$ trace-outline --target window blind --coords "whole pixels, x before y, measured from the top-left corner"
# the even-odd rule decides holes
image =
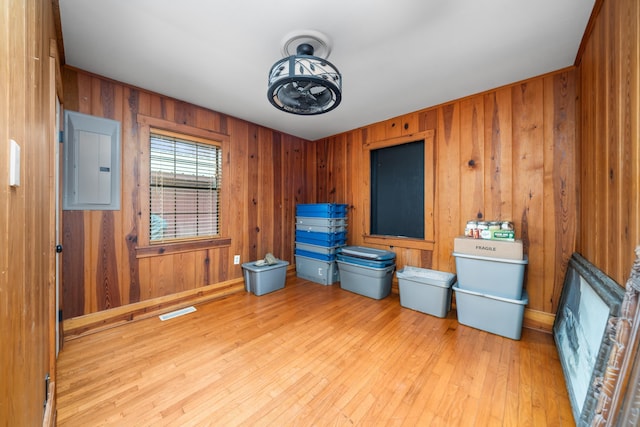
[[[219,208],[222,154],[219,146],[161,134],[152,133],[150,139],[150,242],[203,237],[219,236]]]

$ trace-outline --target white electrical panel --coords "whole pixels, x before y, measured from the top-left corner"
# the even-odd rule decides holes
[[[70,111],[65,111],[64,145],[64,179],[63,210],[118,210],[120,206],[120,122]]]

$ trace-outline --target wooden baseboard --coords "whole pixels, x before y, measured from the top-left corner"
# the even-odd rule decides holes
[[[130,322],[155,316],[192,305],[204,303],[239,292],[245,292],[244,277],[238,278],[162,297],[155,298],[111,309],[72,318],[63,321],[63,328],[64,340],[68,341],[76,338]],[[295,264],[287,268],[287,277],[295,276]]]
[[[243,279],[235,279],[163,297],[156,298],[115,308],[68,319],[63,321],[64,340],[67,341],[133,321],[147,318],[189,306],[194,304],[207,302],[211,300],[218,299],[237,292],[244,291]]]
[[[551,334],[552,333],[555,316],[554,314],[525,308],[524,315],[523,323],[523,327],[540,331]]]

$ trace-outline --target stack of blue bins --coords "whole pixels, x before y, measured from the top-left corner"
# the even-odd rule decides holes
[[[324,285],[331,285],[339,281],[339,274],[336,262],[337,250],[346,245],[347,233],[347,204],[319,203],[317,204],[297,204],[296,211],[295,252],[296,266],[296,273],[298,277]]]

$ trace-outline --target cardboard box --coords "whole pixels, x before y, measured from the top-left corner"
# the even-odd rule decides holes
[[[523,247],[522,240],[508,241],[495,240],[477,239],[462,236],[454,239],[454,252],[470,255],[475,255],[496,258],[519,260],[523,260]]]

